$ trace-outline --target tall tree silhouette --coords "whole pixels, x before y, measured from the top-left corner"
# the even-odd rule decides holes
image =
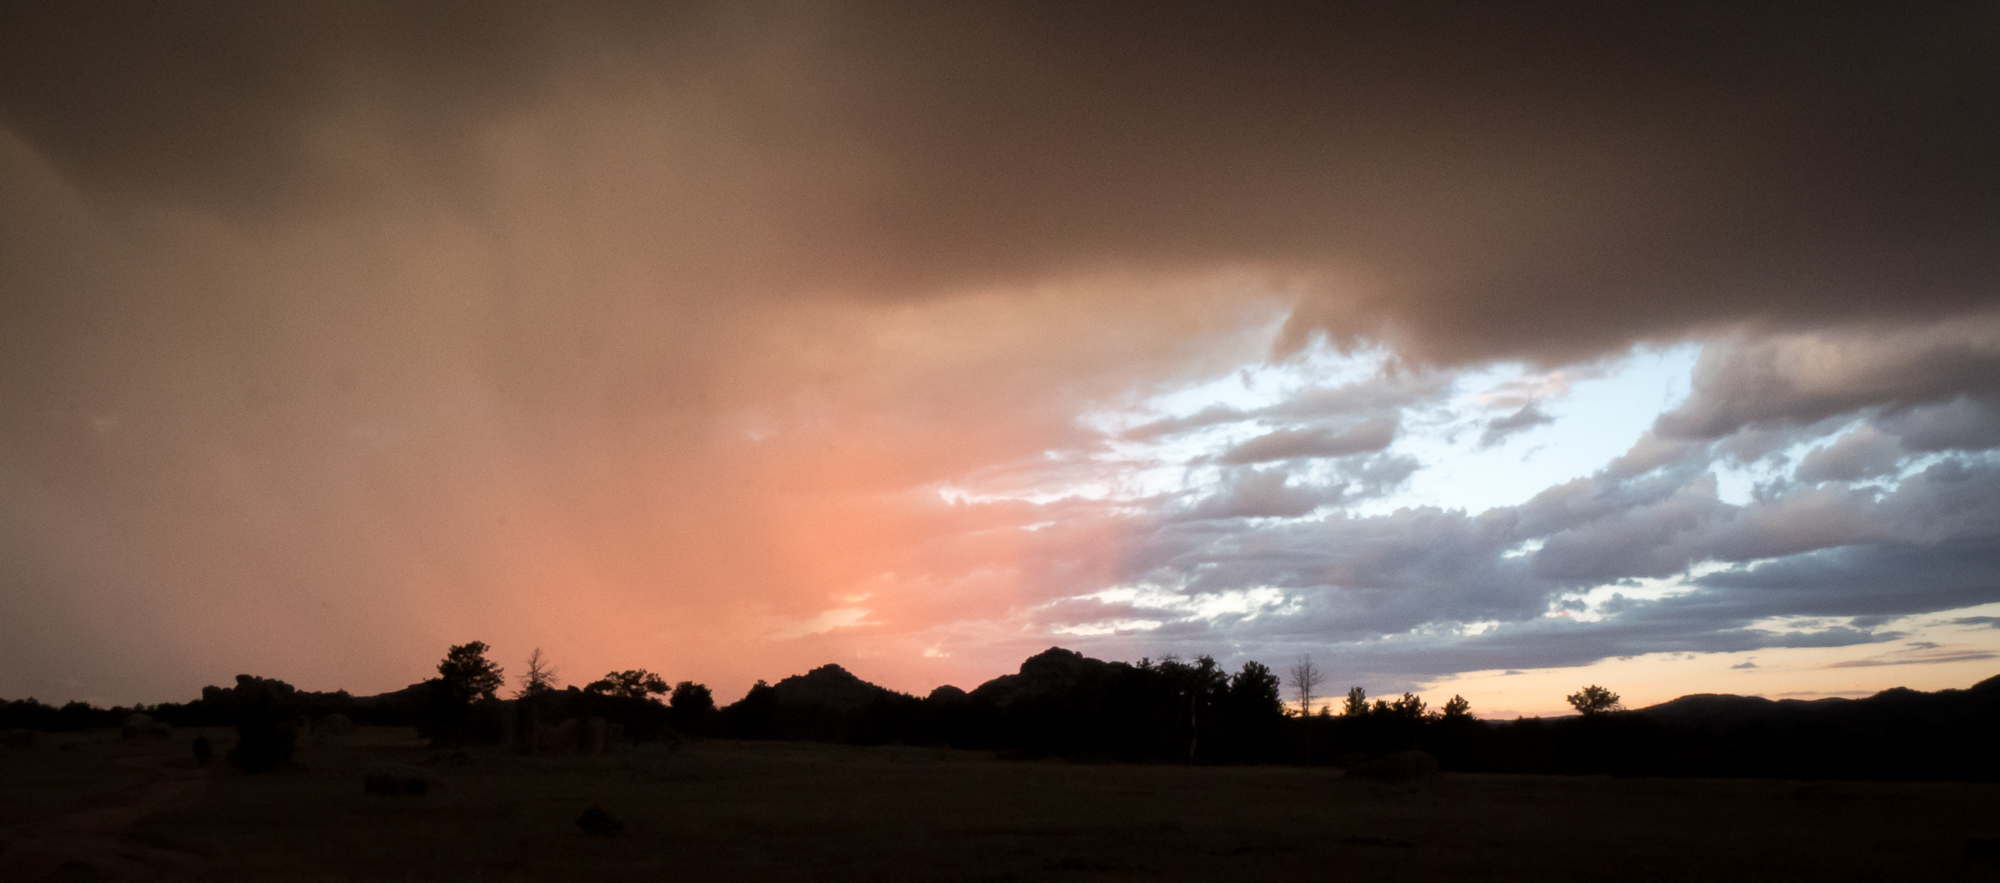
[[[1285,717],[1281,678],[1266,666],[1254,661],[1246,661],[1229,681],[1227,704],[1227,743],[1224,754],[1242,759],[1275,760],[1277,756],[1274,751]]]
[[[1227,688],[1229,681],[1212,656],[1200,655],[1192,662],[1183,662],[1170,656],[1153,668],[1186,704],[1187,714],[1187,735],[1186,762],[1193,763],[1198,755],[1200,734],[1204,728],[1203,709],[1215,705]]]
[[[716,713],[716,708],[710,689],[704,685],[689,681],[682,681],[675,685],[668,702],[674,727],[682,732],[699,735],[709,730]]]
[[[1352,686],[1347,694],[1343,706],[1342,715],[1349,718],[1359,718],[1367,716],[1370,712],[1370,707],[1365,690],[1359,686]]]
[[[1590,685],[1566,697],[1566,701],[1580,714],[1589,717],[1621,709],[1620,697],[1606,688],[1596,685]]]
[[[443,684],[458,697],[468,701],[473,698],[494,699],[498,689],[504,685],[503,667],[485,658],[485,653],[491,648],[483,642],[474,641],[467,644],[452,646],[437,668]]]

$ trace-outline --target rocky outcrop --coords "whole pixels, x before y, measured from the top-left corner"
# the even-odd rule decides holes
[[[810,707],[842,712],[849,712],[864,708],[878,701],[900,695],[887,689],[863,680],[836,664],[829,664],[813,669],[805,675],[797,675],[783,679],[773,686],[776,700],[781,704],[797,707]]]
[[[999,676],[979,686],[969,696],[975,702],[1000,708],[1047,697],[1066,697],[1101,691],[1115,679],[1121,667],[1129,670],[1130,666],[1089,658],[1076,651],[1053,647],[1024,661],[1017,674]]]

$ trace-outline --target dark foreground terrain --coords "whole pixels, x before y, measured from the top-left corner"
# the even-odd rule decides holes
[[[120,740],[114,732],[71,734],[0,752],[0,880],[183,879],[201,880],[1052,879],[1939,879],[2000,880],[2000,785],[1644,779],[1449,774],[1414,785],[1367,784],[1330,769],[1108,765],[999,761],[988,755],[918,748],[720,741],[629,747],[599,756],[527,757],[487,749],[454,758],[433,752],[408,730],[364,729],[352,735],[303,739],[295,768],[257,775],[194,766],[189,743],[201,731],[220,747],[234,743],[229,730],[178,731],[163,739]],[[441,783],[426,797],[375,797],[362,792],[363,769],[382,760],[429,766]],[[625,826],[616,836],[592,836],[575,823],[594,804]]]

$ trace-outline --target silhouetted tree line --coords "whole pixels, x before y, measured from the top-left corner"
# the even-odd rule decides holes
[[[346,693],[314,693],[299,691],[282,681],[238,674],[235,687],[205,686],[200,699],[184,703],[141,704],[103,709],[76,700],[57,708],[30,699],[0,702],[0,729],[18,728],[48,732],[65,732],[117,727],[132,714],[141,713],[174,726],[217,727],[237,725],[247,709],[302,716],[345,714],[364,723],[390,726],[411,724],[412,716],[401,709],[388,714],[370,713],[388,707],[381,696],[358,700]]]
[[[1668,776],[2000,780],[2000,676],[1965,689],[1926,693],[1899,688],[1860,700],[1778,701],[1739,696],[1693,695],[1634,712],[1623,710],[1615,693],[1592,685],[1567,698],[1579,715],[1556,719],[1478,720],[1460,696],[1434,709],[1413,693],[1372,700],[1356,686],[1337,707],[1312,707],[1313,690],[1326,676],[1307,659],[1290,670],[1302,711],[1286,709],[1279,675],[1255,661],[1227,673],[1210,657],[1108,663],[1055,647],[969,692],[946,685],[921,698],[877,687],[832,664],[771,684],[760,681],[739,701],[719,709],[707,687],[638,669],[612,672],[585,685],[563,687],[538,649],[512,698],[500,698],[505,673],[475,642],[450,648],[435,677],[400,691],[367,697],[300,691],[280,681],[242,675],[233,687],[209,687],[192,703],[101,710],[75,701],[58,709],[30,700],[0,703],[0,728],[61,731],[113,726],[134,710],[176,726],[235,726],[240,740],[229,759],[249,770],[284,763],[301,729],[335,714],[359,724],[417,727],[440,744],[516,742],[539,726],[568,719],[604,719],[630,741],[700,737],[930,745],[996,751],[1008,756],[1132,762],[1352,764],[1399,752],[1420,749],[1449,771]]]
[[[102,709],[80,701],[71,701],[59,707],[47,705],[32,698],[0,702],[0,729],[14,729],[47,732],[72,732],[117,726],[128,714],[146,710],[144,706]]]
[[[760,682],[740,701],[722,710],[718,721],[724,734],[749,739],[803,739],[869,744],[896,742],[1003,751],[1023,756],[1057,756],[1135,761],[1264,761],[1281,759],[1271,750],[1285,718],[1276,676],[1259,663],[1249,663],[1232,675],[1221,670],[1212,658],[1106,663],[1056,648],[1025,661],[1020,673],[995,679],[969,694],[954,687],[941,687],[922,699],[870,685],[833,664],[773,685]]]
[[[1615,775],[1906,780],[2000,781],[2000,676],[1961,690],[1951,689],[1928,693],[1898,688],[1856,700],[1779,701],[1727,695],[1694,695],[1638,711],[1610,711],[1554,720],[1528,719],[1487,725],[1460,768],[1502,772],[1565,773],[1606,773]]]

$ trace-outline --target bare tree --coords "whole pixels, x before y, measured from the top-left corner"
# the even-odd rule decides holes
[[[527,673],[521,677],[521,688],[516,698],[528,698],[553,691],[558,684],[557,670],[548,660],[541,650],[537,646],[527,661],[528,667]]]
[[[1325,674],[1312,661],[1308,653],[1290,668],[1289,683],[1293,690],[1299,704],[1301,715],[1310,715],[1316,695],[1316,687],[1325,681]]]

